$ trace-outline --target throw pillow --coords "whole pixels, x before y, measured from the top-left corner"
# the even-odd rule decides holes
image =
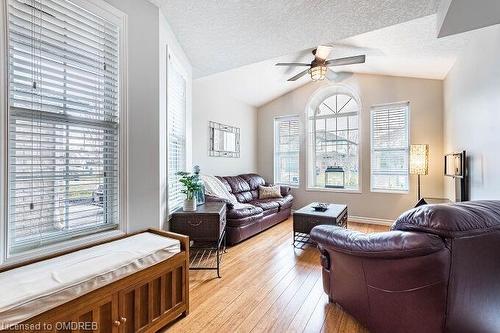
[[[277,198],[281,198],[282,197],[279,185],[275,185],[273,186],[259,186],[259,199]]]

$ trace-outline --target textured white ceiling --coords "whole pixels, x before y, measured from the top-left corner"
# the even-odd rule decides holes
[[[234,0],[230,1],[208,0],[149,0],[160,4],[173,30],[192,64],[195,78],[204,76],[287,54],[326,43],[337,41],[369,31],[396,24],[435,13],[437,9],[437,0],[251,0]]]
[[[443,79],[453,65],[459,52],[463,49],[471,35],[479,32],[471,32],[438,39],[436,35],[436,15],[430,15],[415,20],[373,31],[340,41],[341,45],[334,48],[329,57],[333,58],[361,54],[367,54],[366,63],[334,68],[340,70],[384,75],[403,76],[436,79]],[[229,95],[250,105],[258,107],[284,94],[310,82],[310,77],[306,76],[295,82],[286,82],[287,79],[302,70],[273,66],[278,62],[308,62],[312,61],[311,48],[302,51],[245,66],[197,79],[207,86],[216,89],[222,89]]]

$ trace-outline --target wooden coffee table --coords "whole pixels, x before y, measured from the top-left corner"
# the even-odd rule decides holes
[[[293,213],[293,245],[298,248],[302,248],[306,244],[315,244],[310,239],[309,235],[312,228],[318,225],[335,225],[347,228],[348,209],[346,205],[338,204],[329,204],[327,210],[323,212],[319,211],[315,211],[312,207],[316,205],[316,203],[312,203],[298,210]]]

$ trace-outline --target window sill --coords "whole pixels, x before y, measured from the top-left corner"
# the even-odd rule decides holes
[[[5,261],[0,264],[0,267],[7,267],[13,265],[21,264],[28,261],[41,258],[47,256],[55,255],[83,246],[88,245],[92,246],[94,244],[115,238],[126,234],[120,229],[115,229],[85,236],[76,239],[72,239],[53,244],[43,247],[11,255],[7,257]]]
[[[370,192],[375,193],[395,194],[408,194],[410,193],[409,190],[400,190],[402,191],[394,190],[389,190],[375,189],[371,189]]]
[[[362,192],[361,190],[357,189],[347,189],[331,188],[313,187],[310,187],[306,188],[306,191],[311,192],[331,192],[338,193],[357,194],[361,194]]]
[[[292,189],[298,189],[301,187],[298,185],[283,184],[281,183],[276,183],[273,185],[286,186]]]

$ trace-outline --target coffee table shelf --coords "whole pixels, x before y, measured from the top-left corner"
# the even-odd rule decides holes
[[[298,210],[293,213],[293,245],[297,248],[302,248],[308,244],[315,244],[310,239],[310,232],[316,225],[333,225],[347,228],[348,211],[346,205],[336,204],[329,204],[327,210],[322,212],[314,210],[316,203],[312,203]]]

